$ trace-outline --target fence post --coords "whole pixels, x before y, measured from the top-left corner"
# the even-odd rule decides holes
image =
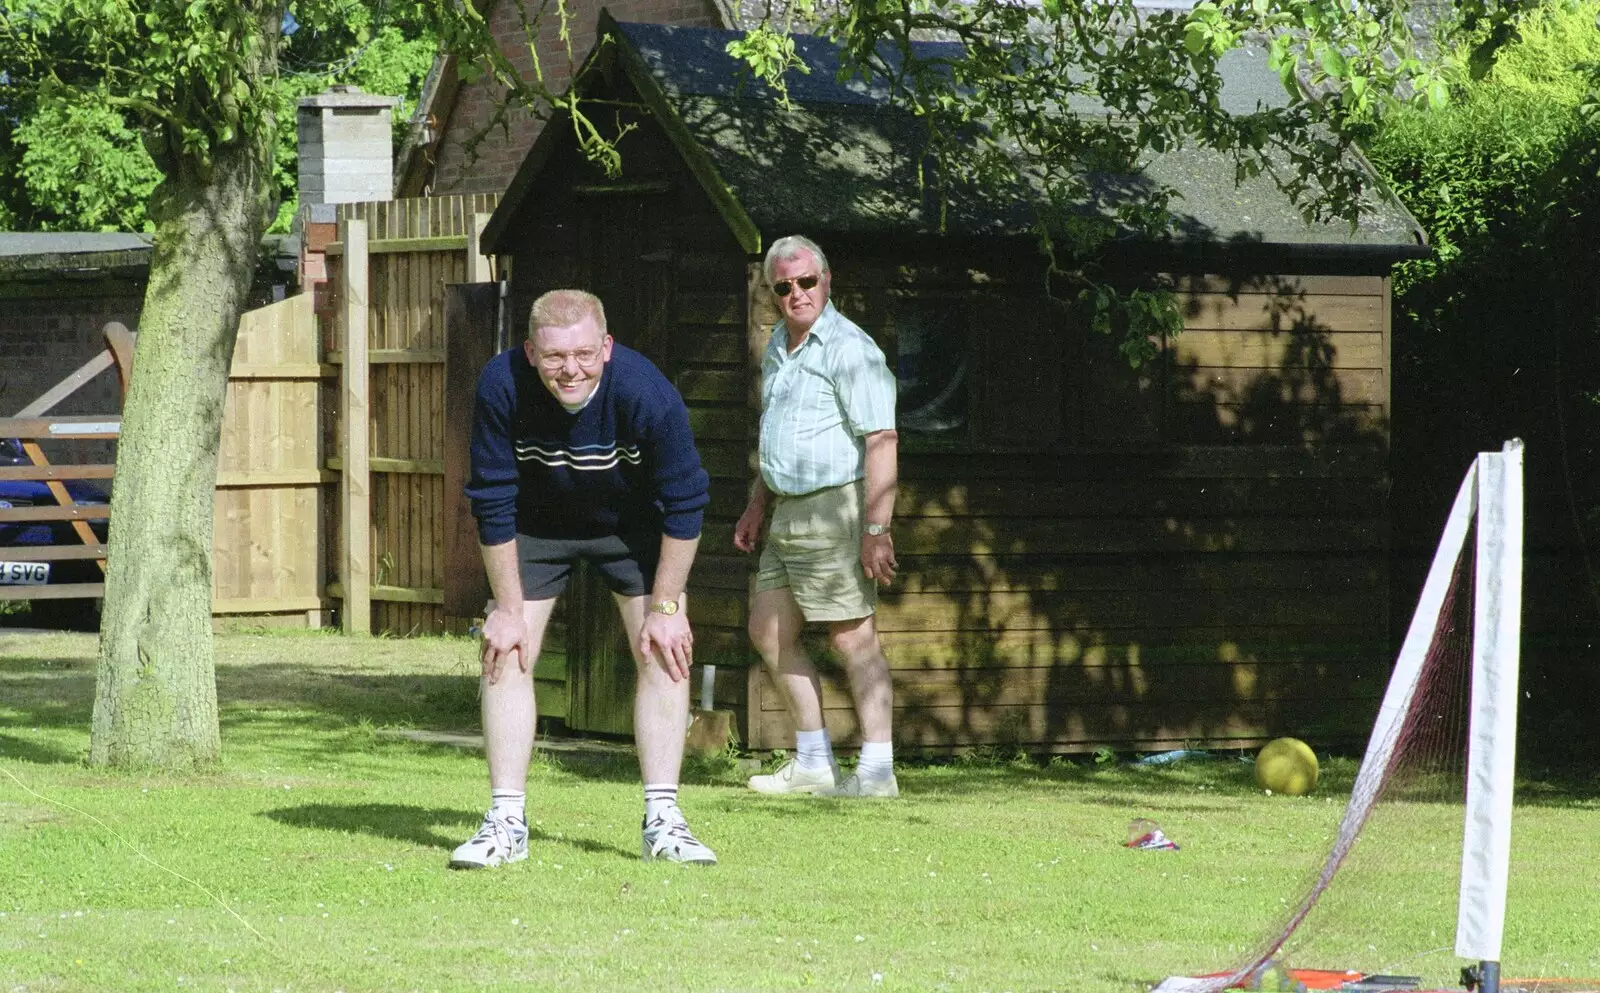
[[[471,213],[468,219],[466,283],[492,282],[492,275],[489,257],[481,253],[481,236],[490,219],[490,213]]]
[[[343,438],[341,491],[343,626],[344,633],[371,633],[370,585],[369,364],[368,306],[369,302],[369,279],[367,222],[348,218],[341,221],[340,239],[343,244],[343,327],[341,383]]]

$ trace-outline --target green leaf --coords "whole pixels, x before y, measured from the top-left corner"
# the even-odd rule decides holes
[[[1279,71],[1289,55],[1290,47],[1290,39],[1288,35],[1281,34],[1274,37],[1268,52],[1268,68],[1274,71]]]
[[[1291,97],[1298,98],[1300,94],[1297,76],[1299,60],[1297,56],[1290,56],[1284,60],[1278,69],[1279,78],[1286,91]]]
[[[1341,78],[1347,75],[1349,70],[1347,61],[1343,53],[1336,48],[1331,46],[1327,49],[1324,64],[1330,74]]]

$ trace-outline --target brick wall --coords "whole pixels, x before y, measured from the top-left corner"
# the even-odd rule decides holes
[[[478,145],[475,159],[469,156],[463,144],[491,120],[502,91],[483,82],[462,86],[446,123],[430,192],[436,194],[504,192],[535,139],[541,126],[524,111],[512,110],[508,132],[496,127]],[[547,86],[559,93],[567,88],[575,62],[579,66],[595,44],[598,14],[603,5],[616,20],[707,27],[724,26],[713,0],[569,0],[572,64],[558,37],[559,22],[553,9],[541,25],[537,46]],[[525,78],[534,79],[533,64],[519,19],[509,1],[497,3],[489,21],[497,40]]]
[[[136,332],[144,285],[131,282],[106,288],[102,295],[72,296],[0,296],[0,416],[12,416],[104,349],[101,329],[109,321],[119,321]],[[121,408],[121,395],[115,371],[108,369],[49,412],[60,415],[117,413]],[[114,442],[45,443],[44,448],[50,460],[71,463],[110,461],[114,456]]]

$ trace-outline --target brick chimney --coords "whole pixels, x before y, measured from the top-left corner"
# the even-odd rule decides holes
[[[393,187],[393,145],[391,115],[401,98],[364,93],[355,86],[336,86],[324,93],[299,99],[298,103],[299,183],[301,205],[391,199]]]

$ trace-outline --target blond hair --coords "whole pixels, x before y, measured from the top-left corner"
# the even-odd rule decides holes
[[[530,310],[528,336],[531,341],[541,327],[567,327],[580,322],[587,317],[592,317],[602,335],[606,334],[606,320],[603,306],[598,297],[585,291],[576,289],[560,289],[545,293],[534,302]]]

